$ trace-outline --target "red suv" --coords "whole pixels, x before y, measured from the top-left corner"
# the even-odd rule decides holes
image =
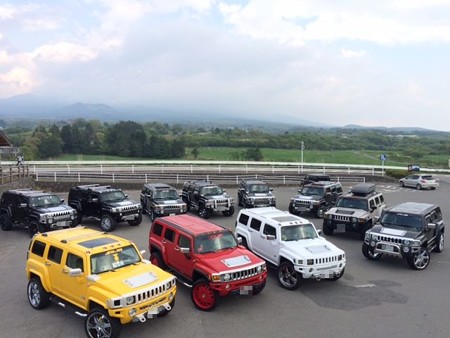
[[[230,294],[239,294],[244,295],[260,293],[265,286],[267,275],[266,263],[251,252],[239,245],[234,235],[229,229],[194,216],[184,214],[180,215],[170,216],[155,219],[150,231],[149,242],[150,259],[152,263],[164,269],[168,269],[178,275],[178,279],[184,284],[191,287],[191,298],[195,306],[200,310],[209,311],[215,308],[218,296],[226,296]]]

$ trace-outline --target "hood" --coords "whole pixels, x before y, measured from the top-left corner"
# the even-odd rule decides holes
[[[320,200],[322,196],[318,195],[313,195],[309,196],[303,195],[300,194],[295,197],[296,199],[305,200]]]
[[[264,261],[258,257],[251,252],[245,249],[239,247],[235,247],[237,248],[222,250],[214,253],[210,253],[202,254],[200,259],[203,265],[214,271],[221,272],[230,270],[234,270],[248,266],[261,263]]]
[[[368,212],[367,211],[360,209],[354,209],[348,208],[337,207],[330,209],[327,213],[352,217],[357,217],[357,218],[366,214]]]
[[[104,203],[107,204],[108,206],[115,207],[121,207],[130,206],[138,204],[134,201],[129,199],[124,199],[126,200],[118,201],[111,201]]]
[[[314,239],[306,239],[295,241],[282,242],[283,247],[298,257],[301,257],[305,259],[313,259],[335,255],[344,254],[344,251],[340,249],[330,242],[323,238],[319,237]]]
[[[153,285],[157,285],[173,277],[172,275],[149,263],[140,262],[141,263],[124,267],[117,270],[98,274],[98,279],[94,284],[107,291],[118,296],[138,291],[142,289],[147,289]]]
[[[73,208],[67,205],[61,204],[61,205],[49,207],[35,208],[34,209],[39,211],[41,213],[50,213],[61,212],[65,212],[74,210]]]
[[[378,223],[377,224],[373,226],[370,230],[371,234],[376,234],[384,236],[392,236],[399,237],[407,239],[415,239],[421,235],[423,231],[418,231],[415,229],[399,227],[385,227]]]

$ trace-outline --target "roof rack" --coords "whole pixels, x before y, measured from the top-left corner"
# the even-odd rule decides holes
[[[350,192],[355,195],[364,196],[368,195],[376,191],[376,185],[372,183],[359,183],[352,188]]]

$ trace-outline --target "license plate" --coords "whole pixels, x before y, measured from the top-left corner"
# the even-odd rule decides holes
[[[59,227],[64,227],[69,226],[69,222],[65,221],[60,221],[55,224]]]
[[[169,216],[174,216],[176,214],[174,213],[170,213]]]
[[[336,227],[336,232],[345,232],[346,228],[345,224],[337,224]]]
[[[394,252],[394,247],[389,245],[383,245],[382,247],[384,251]]]
[[[135,215],[127,215],[129,216],[125,216],[122,218],[126,221],[130,221],[135,219]]]

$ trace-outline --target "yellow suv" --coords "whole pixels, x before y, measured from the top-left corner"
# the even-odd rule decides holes
[[[147,318],[161,317],[166,315],[174,308],[176,291],[176,278],[144,259],[134,243],[120,237],[79,226],[75,228],[37,234],[31,239],[27,255],[26,270],[28,281],[27,291],[28,299],[32,307],[37,310],[47,307],[51,301],[85,318],[85,332],[88,337],[101,337],[110,338],[119,336],[121,325],[136,321],[145,322]]]

